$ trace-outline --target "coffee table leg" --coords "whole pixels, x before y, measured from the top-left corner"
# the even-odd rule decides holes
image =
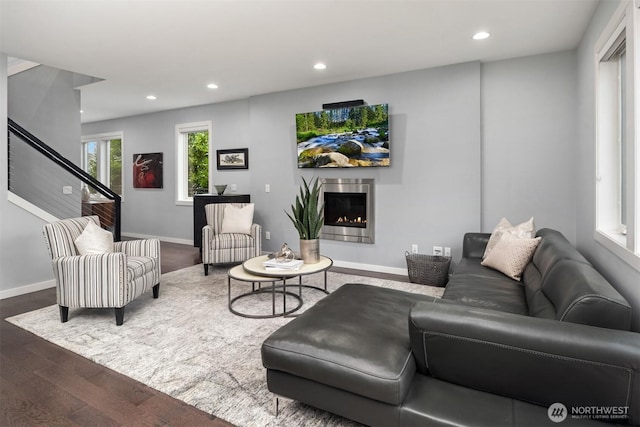
[[[286,278],[283,278],[283,313],[286,313]]]
[[[231,308],[231,278],[232,277],[228,276],[228,307]]]
[[[327,291],[327,270],[325,270],[324,273],[324,290]]]
[[[272,313],[275,317],[275,281],[273,281],[272,283],[271,281],[272,293]]]

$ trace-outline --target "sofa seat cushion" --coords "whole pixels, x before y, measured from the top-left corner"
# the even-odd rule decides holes
[[[517,285],[517,281],[509,278],[502,273],[492,268],[481,265],[481,259],[477,258],[462,258],[456,266],[454,276],[471,275],[479,277],[496,278],[505,279],[505,282],[511,282]]]
[[[458,303],[472,306],[523,315],[528,315],[528,307],[526,299],[524,286],[519,282],[510,278],[499,272],[487,267],[480,265],[481,259],[477,258],[463,258],[457,267],[456,272],[448,282],[443,299],[454,301]]]
[[[240,233],[224,233],[214,235],[211,240],[214,241],[208,246],[218,249],[233,249],[250,247],[254,247],[254,239],[251,235]]]
[[[397,406],[403,401],[416,371],[415,362],[411,351],[407,323],[408,315],[413,304],[418,301],[434,301],[432,297],[361,284],[345,284],[311,308],[272,334],[262,345],[262,358],[265,368],[284,372],[324,384],[372,399]]]
[[[127,269],[129,276],[129,280],[133,280],[141,277],[150,272],[154,271],[157,267],[158,259],[153,257],[139,256],[127,256]]]

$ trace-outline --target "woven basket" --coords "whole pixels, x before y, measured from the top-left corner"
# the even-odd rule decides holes
[[[428,285],[444,286],[447,282],[451,259],[451,257],[435,256],[420,254],[411,254],[405,251],[408,273],[410,282]]]

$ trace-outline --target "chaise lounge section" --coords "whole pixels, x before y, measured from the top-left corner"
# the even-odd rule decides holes
[[[549,406],[559,402],[566,408],[564,425],[602,424],[583,411],[606,408],[608,420],[638,426],[640,394],[640,335],[630,331],[631,307],[558,231],[543,229],[538,232],[541,241],[523,275],[522,281],[517,281],[480,264],[490,234],[468,233],[463,240],[463,257],[449,283],[442,299],[360,284],[346,284],[273,334],[263,343],[262,352],[269,390],[276,394],[306,403],[368,425],[401,426],[426,425],[514,426],[527,425],[554,425],[548,413]]]

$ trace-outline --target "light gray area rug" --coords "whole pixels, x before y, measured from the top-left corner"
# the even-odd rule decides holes
[[[275,417],[273,396],[267,391],[265,371],[261,363],[260,346],[267,337],[292,318],[250,319],[233,315],[227,308],[227,268],[214,268],[205,278],[202,265],[198,265],[162,275],[159,299],[153,299],[150,291],[126,306],[124,326],[116,327],[113,310],[99,309],[70,309],[68,323],[60,323],[58,308],[54,305],[6,319],[12,323],[49,341],[196,407],[239,426],[266,426],[287,425],[324,426],[353,425],[348,420],[293,401],[281,402],[279,416]],[[331,292],[346,283],[363,283],[441,297],[442,288],[328,272],[328,287]],[[255,314],[271,312],[271,294],[262,294],[239,300],[233,307],[239,311]],[[303,288],[304,303],[300,313],[326,295],[316,290]],[[232,292],[234,296],[250,290],[252,285],[232,280]],[[323,274],[304,276],[303,284],[323,286]],[[287,303],[290,308],[296,303],[292,297]],[[281,297],[278,302],[281,309]]]

